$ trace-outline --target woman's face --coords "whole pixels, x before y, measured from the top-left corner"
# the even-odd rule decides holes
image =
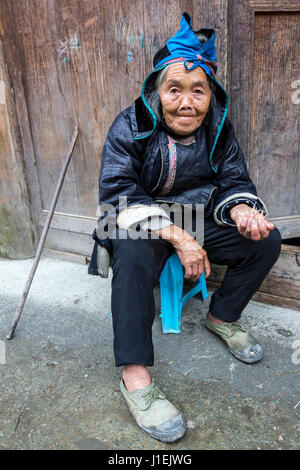
[[[160,90],[160,96],[163,114],[166,124],[175,132],[180,135],[187,135],[193,132],[201,125],[204,118],[209,109],[211,94],[207,77],[202,68],[198,67],[188,72],[182,63],[175,63],[170,66]]]

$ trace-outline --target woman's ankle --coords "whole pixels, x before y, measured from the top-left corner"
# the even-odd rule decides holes
[[[207,318],[209,322],[215,325],[218,324],[224,323],[224,321],[219,319],[215,317],[209,312]]]
[[[145,366],[131,364],[124,366],[123,371],[123,379],[126,389],[130,392],[138,389],[143,388],[151,384],[151,378],[146,366]]]

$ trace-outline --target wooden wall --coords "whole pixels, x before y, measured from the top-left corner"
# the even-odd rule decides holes
[[[299,148],[300,123],[299,102],[291,99],[300,80],[300,1],[285,0],[178,0],[0,0],[0,133],[1,145],[0,186],[1,208],[0,225],[1,255],[11,257],[32,257],[45,220],[75,124],[79,127],[80,133],[58,202],[46,243],[47,248],[89,256],[92,248],[91,233],[95,225],[98,200],[98,178],[101,161],[101,151],[106,134],[115,116],[139,95],[142,82],[152,69],[152,57],[178,29],[181,15],[185,10],[191,14],[194,27],[215,27],[219,67],[218,80],[227,89],[230,99],[229,115],[235,127],[237,137],[245,154],[250,173],[259,193],[267,203],[270,218],[279,226],[284,237],[300,237],[300,181]]]
[[[231,118],[235,126],[236,133],[241,146],[245,152],[250,174],[269,210],[269,215],[280,229],[284,238],[300,237],[300,151],[300,102],[295,96],[300,87],[300,0],[241,0],[230,2],[230,65]]]
[[[24,154],[19,124],[17,117],[14,90],[6,65],[6,61],[3,48],[3,43],[0,37],[0,158],[0,256],[11,258],[22,258],[25,256],[34,256],[35,246],[38,236],[33,218],[33,214],[31,202],[31,196],[28,185],[25,169]]]
[[[227,0],[209,1],[197,0],[1,0],[0,27],[5,56],[4,62],[9,74],[16,104],[15,119],[19,126],[22,145],[22,158],[24,163],[23,182],[29,189],[26,204],[33,209],[34,221],[30,220],[31,230],[38,226],[39,232],[45,221],[74,125],[78,125],[80,133],[56,208],[46,244],[49,248],[88,255],[92,249],[90,235],[95,225],[98,200],[98,177],[101,159],[101,149],[107,132],[115,116],[139,95],[142,82],[152,69],[152,59],[156,51],[178,30],[181,14],[186,10],[192,15],[194,27],[215,27],[220,64],[218,74],[220,82],[226,87],[227,61]],[[23,248],[24,257],[32,255],[32,249]],[[16,186],[21,176],[10,176]],[[13,242],[11,251],[5,255],[13,257]],[[11,204],[9,212],[14,213],[14,208]]]
[[[46,241],[47,253],[87,262],[92,252],[91,234],[95,226],[98,201],[98,181],[103,143],[110,125],[117,114],[132,103],[140,93],[142,82],[152,69],[152,57],[178,29],[182,12],[187,11],[191,14],[194,28],[211,27],[216,30],[216,45],[219,65],[217,79],[227,90],[230,99],[229,116],[233,123],[239,143],[244,151],[250,174],[260,195],[267,203],[270,218],[280,228],[283,238],[300,238],[300,139],[300,1],[289,0],[7,0],[0,0],[0,256],[11,258],[33,257],[50,205],[75,124],[79,127],[79,135]],[[284,245],[281,256],[255,297],[258,300],[299,309],[299,248]],[[215,267],[210,280],[213,286],[221,282],[224,268]],[[278,285],[285,286],[277,293]]]

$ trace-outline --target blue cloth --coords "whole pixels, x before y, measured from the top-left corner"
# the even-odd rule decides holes
[[[198,66],[200,66],[208,75],[213,76],[216,74],[217,70],[215,40],[215,34],[213,29],[203,29],[198,31],[203,33],[210,38],[205,41],[201,42],[191,27],[191,19],[188,13],[184,13],[181,19],[179,31],[171,38],[167,42],[167,47],[170,53],[170,55],[164,58],[156,64],[156,70],[163,66],[165,64],[176,59],[182,58],[186,59],[184,63],[186,69],[191,70]],[[193,65],[189,67],[186,62],[193,62]]]
[[[202,293],[203,302],[209,295],[206,286],[205,273],[203,272],[194,287],[183,297],[183,286],[184,280],[183,267],[177,254],[175,252],[167,261],[161,274],[160,279],[161,310],[162,328],[164,333],[180,333],[181,317],[182,306],[191,298],[200,292]]]

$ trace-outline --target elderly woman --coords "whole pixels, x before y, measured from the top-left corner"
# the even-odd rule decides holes
[[[228,266],[222,285],[213,293],[205,326],[223,339],[234,356],[247,363],[257,362],[262,356],[262,350],[256,339],[237,322],[243,310],[264,279],[279,256],[281,243],[280,233],[266,218],[266,208],[248,174],[243,155],[235,137],[233,126],[227,117],[228,95],[215,78],[217,68],[213,29],[193,31],[188,13],[182,15],[180,29],[154,57],[154,71],[145,79],[140,98],[117,116],[108,133],[104,147],[100,177],[100,205],[111,204],[116,211],[118,228],[114,239],[101,240],[94,231],[95,244],[89,273],[99,274],[94,257],[99,243],[110,251],[113,274],[112,285],[112,310],[115,362],[117,367],[124,366],[120,387],[126,402],[138,425],[153,438],[172,443],[184,435],[185,429],[183,416],[151,380],[147,367],[153,365],[152,326],[155,314],[155,306],[153,289],[169,256],[176,252],[184,268],[186,277],[196,281],[205,269],[206,279],[210,273],[210,262]],[[202,247],[185,228],[173,223],[168,213],[160,206],[160,202],[192,206],[195,217],[197,204],[204,205],[204,242]],[[155,233],[157,237],[141,237],[134,240],[123,235],[138,223],[142,233]],[[120,207],[120,196],[126,196],[128,207]]]

